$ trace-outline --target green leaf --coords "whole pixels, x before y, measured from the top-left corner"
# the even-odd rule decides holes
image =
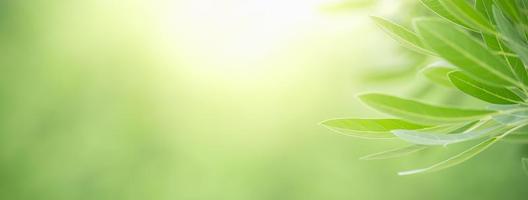
[[[359,159],[364,160],[377,160],[393,158],[404,156],[420,151],[421,151],[426,149],[430,147],[423,145],[408,145],[410,146],[401,147],[385,151],[364,156]],[[425,128],[420,130],[439,131],[444,132],[448,134],[452,133],[456,133],[467,130],[475,125],[478,121],[467,123],[454,125],[440,126]]]
[[[436,54],[428,50],[426,46],[424,46],[419,37],[413,32],[402,26],[380,17],[375,16],[371,16],[371,17],[375,23],[394,39],[400,43],[401,45],[414,51],[428,55],[434,55]]]
[[[494,144],[501,139],[500,136],[498,136],[488,139],[481,143],[475,146],[474,146],[467,150],[448,159],[433,165],[429,167],[418,169],[400,172],[397,174],[402,175],[409,175],[436,171],[451,167],[457,165],[466,161],[480,153]]]
[[[363,160],[376,160],[387,159],[405,156],[410,154],[424,150],[428,148],[427,146],[417,145],[408,145],[410,146],[401,147],[384,151],[382,152],[372,154],[364,156],[359,159]]]
[[[465,32],[455,28],[441,21],[432,19],[422,19],[414,21],[419,34],[423,39],[423,41],[442,57],[462,70],[468,73],[471,77],[480,81],[500,86],[513,86],[524,87],[524,85],[517,80],[510,69],[508,69],[502,59],[496,55],[481,43]]]
[[[454,108],[450,107],[427,104],[416,101],[393,96],[383,94],[371,93],[358,96],[364,103],[377,110],[391,115],[417,123],[432,124],[455,123],[460,122],[477,120],[485,116],[495,113],[495,111],[485,110]]]
[[[495,30],[491,23],[478,11],[470,5],[467,1],[461,0],[440,0],[440,2],[448,12],[449,12],[460,21],[465,22],[463,23],[469,25],[472,29],[479,30],[490,33],[495,33]]]
[[[339,133],[347,135],[361,138],[376,139],[393,138],[395,137],[390,131],[398,129],[405,129],[412,130],[425,128],[430,126],[426,126],[412,123],[402,120],[398,119],[332,119],[322,122],[321,124],[326,127]]]
[[[494,0],[495,5],[503,11],[511,18],[517,23],[525,22],[526,17],[522,14],[518,8],[522,7],[522,5],[517,5],[515,2],[515,0]]]
[[[486,123],[482,123],[478,124],[471,128],[462,132],[450,134],[446,134],[443,132],[432,132],[428,131],[412,130],[398,130],[392,131],[397,137],[405,141],[409,142],[413,144],[422,145],[446,145],[463,142],[476,139],[496,132],[501,130],[502,125],[491,122]]]
[[[425,7],[426,7],[434,13],[443,18],[451,22],[461,26],[469,29],[469,27],[464,23],[459,20],[454,16],[441,4],[439,0],[420,0]]]
[[[454,86],[449,79],[447,74],[456,70],[452,67],[447,67],[451,65],[445,62],[436,62],[432,64],[431,64],[426,67],[422,69],[421,73],[427,78],[431,81],[440,85],[451,88],[454,87]]]
[[[517,54],[524,64],[528,63],[528,51],[527,44],[523,38],[520,32],[515,27],[504,15],[501,10],[494,7],[493,12],[501,37],[505,39],[511,50]],[[523,65],[522,70],[519,73],[525,72],[523,73],[526,74],[526,70]]]
[[[458,89],[467,94],[474,97],[490,103],[497,104],[517,104],[524,101],[521,98],[511,91],[505,88],[485,84],[473,79],[462,72],[456,71],[448,74],[450,80]]]
[[[495,24],[493,19],[492,4],[492,0],[476,0],[475,5],[476,9],[486,18],[493,24]],[[484,41],[489,48],[494,50],[497,51],[502,51],[502,50],[499,39],[498,38],[495,34],[486,33],[482,33],[482,36]]]
[[[497,34],[492,34],[482,32],[482,37],[487,46],[491,49],[502,54],[499,54],[506,63],[509,68],[515,75],[517,80],[521,81],[524,85],[528,85],[528,75],[522,62],[517,56],[517,55],[513,54],[511,50],[507,47]],[[493,16],[493,4],[492,0],[476,0],[476,7],[480,12],[484,16],[493,24],[497,24],[496,23]],[[511,55],[516,55],[512,57]]]

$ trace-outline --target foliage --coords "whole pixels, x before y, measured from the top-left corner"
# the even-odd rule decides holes
[[[448,159],[424,168],[400,172],[399,175],[406,175],[436,171],[459,164],[477,155],[498,142],[507,142],[528,143],[528,134],[524,128],[528,123],[528,74],[526,68],[528,64],[528,0],[481,0],[469,1],[447,0],[421,0],[422,5],[435,15],[426,17],[418,17],[413,20],[413,28],[410,29],[382,17],[372,16],[374,22],[405,48],[438,60],[421,70],[421,74],[429,80],[450,90],[458,90],[470,98],[475,98],[490,104],[485,108],[465,108],[425,103],[421,101],[392,95],[373,93],[363,94],[358,97],[362,102],[376,110],[395,117],[391,119],[334,119],[321,122],[325,126],[340,133],[362,138],[379,139],[397,138],[411,144],[403,147],[361,157],[366,160],[394,158],[411,154],[428,148],[472,141],[480,141],[478,144]],[[522,162],[525,169],[528,164],[527,158],[523,158]]]

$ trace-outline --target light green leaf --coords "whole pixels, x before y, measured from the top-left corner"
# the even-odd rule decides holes
[[[426,7],[434,13],[443,18],[451,22],[461,26],[469,29],[469,27],[464,23],[459,20],[448,11],[446,9],[439,1],[440,0],[420,0],[425,7]]]
[[[514,93],[506,88],[489,85],[480,82],[471,78],[462,72],[456,71],[448,74],[450,80],[458,89],[467,94],[474,97],[490,103],[497,104],[517,104],[524,101]]]
[[[445,9],[460,21],[461,21],[470,26],[472,29],[479,30],[490,33],[495,33],[495,29],[489,21],[466,1],[464,0],[440,0],[441,5],[443,5]]]
[[[467,73],[473,78],[480,81],[500,86],[511,86],[526,87],[517,80],[512,72],[506,65],[501,58],[496,55],[481,43],[465,32],[455,28],[450,25],[438,20],[430,19],[421,19],[415,21],[415,25],[424,42],[429,46],[437,53],[448,61]]]
[[[500,111],[505,112],[510,112],[518,110],[528,110],[528,106],[524,105],[502,105],[494,104],[496,105],[491,105],[487,106],[487,109]]]
[[[526,120],[528,119],[528,110],[518,110],[520,111],[509,112],[504,114],[498,115],[493,116],[492,118],[496,121],[498,122],[506,125],[511,124],[515,124],[521,121]]]
[[[410,154],[424,150],[428,148],[427,146],[417,145],[408,145],[410,146],[401,147],[384,151],[382,152],[372,154],[364,156],[359,159],[363,160],[376,160],[387,159],[405,156]]]
[[[397,119],[353,119],[335,119],[327,120],[321,123],[324,126],[339,133],[347,135],[361,138],[376,139],[393,138],[395,137],[390,131],[398,129],[405,129],[412,130],[426,128],[430,126],[421,125],[408,122],[403,120]]]
[[[364,103],[377,110],[397,117],[418,123],[431,124],[453,123],[477,120],[485,116],[495,113],[495,111],[485,110],[454,108],[450,107],[427,104],[416,101],[393,96],[383,94],[371,93],[358,96]]]
[[[436,54],[427,49],[423,44],[418,36],[413,32],[402,26],[380,17],[372,16],[373,21],[394,39],[400,43],[401,45],[414,51],[428,55],[434,55]]]
[[[464,162],[464,161],[468,160],[473,157],[480,153],[494,144],[499,140],[498,136],[489,139],[463,152],[448,159],[433,165],[429,167],[418,169],[400,172],[399,171],[398,175],[409,175],[421,173],[432,172],[440,170],[454,166]]]
[[[397,173],[400,175],[409,175],[436,171],[444,169],[460,164],[477,155],[491,146],[497,142],[501,140],[507,136],[511,133],[522,127],[523,126],[519,126],[510,129],[502,134],[488,139],[468,149],[463,152],[452,157],[448,159],[425,168],[406,171]]]
[[[427,78],[433,82],[443,86],[452,88],[454,86],[449,79],[447,74],[456,70],[446,62],[436,62],[422,69],[421,73]]]
[[[502,125],[496,123],[490,122],[478,124],[471,128],[462,132],[450,134],[446,134],[443,132],[435,132],[415,130],[398,130],[392,131],[397,137],[405,141],[409,142],[413,144],[422,145],[446,145],[463,142],[480,138],[487,135],[495,133],[501,130]]]

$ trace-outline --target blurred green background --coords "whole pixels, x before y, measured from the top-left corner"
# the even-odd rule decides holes
[[[222,0],[88,0],[1,0],[0,5],[0,144],[0,199],[50,199],[54,200],[93,199],[230,199],[258,200],[281,199],[287,200],[356,199],[525,199],[528,195],[528,178],[521,170],[519,157],[528,153],[526,146],[499,144],[468,162],[451,169],[431,174],[403,177],[395,175],[399,171],[426,166],[461,150],[456,147],[434,149],[406,158],[378,161],[359,161],[361,156],[401,145],[403,142],[362,140],[336,134],[318,125],[320,121],[331,118],[359,116],[364,117],[382,116],[367,109],[354,98],[361,91],[383,91],[393,94],[416,96],[433,89],[412,74],[398,79],[368,77],[371,72],[410,71],[397,66],[410,65],[409,56],[369,21],[368,16],[374,14],[405,21],[416,1],[385,1],[371,5],[368,1],[346,4],[368,6],[360,9],[329,6],[335,3],[322,0]]]

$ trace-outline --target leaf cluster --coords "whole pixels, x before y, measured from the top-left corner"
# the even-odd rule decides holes
[[[388,115],[393,118],[369,119],[359,118],[333,119],[322,122],[325,127],[340,133],[361,138],[374,139],[400,139],[410,144],[405,146],[361,157],[367,160],[393,158],[407,155],[437,146],[442,146],[478,140],[478,144],[452,157],[426,167],[400,172],[400,176],[435,171],[457,165],[477,155],[498,142],[507,142],[528,143],[528,131],[525,127],[528,123],[528,75],[526,67],[528,63],[528,0],[477,0],[473,1],[455,0],[421,0],[422,5],[436,15],[432,17],[418,17],[413,20],[413,28],[408,28],[381,17],[371,17],[376,24],[404,47],[421,54],[435,58],[441,61],[430,64],[419,72],[432,82],[452,90],[457,90],[469,97],[478,99],[489,104],[484,108],[466,108],[432,104],[413,99],[385,94],[371,93],[359,95],[359,99],[371,108]],[[526,168],[528,158],[523,158],[522,162]]]

